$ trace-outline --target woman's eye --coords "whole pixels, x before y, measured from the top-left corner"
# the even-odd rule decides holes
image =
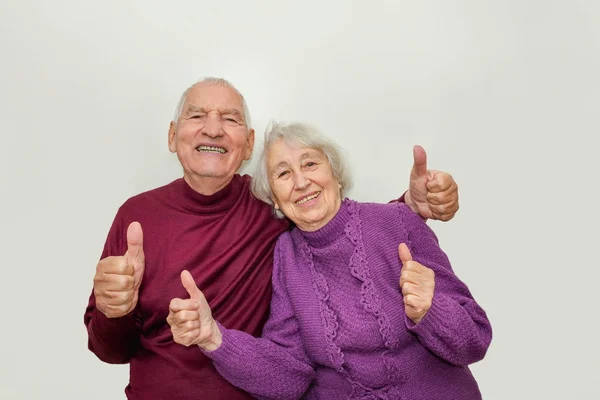
[[[310,161],[306,163],[305,166],[307,167],[311,167],[317,165],[315,162]]]
[[[283,171],[278,174],[278,178],[284,177],[284,176],[288,174],[289,171]]]
[[[199,119],[203,117],[202,115],[193,115],[192,114],[191,119]]]

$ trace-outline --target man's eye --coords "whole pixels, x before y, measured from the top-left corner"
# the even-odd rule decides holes
[[[236,119],[230,118],[226,118],[225,120],[228,122],[236,123],[239,121],[234,120]]]
[[[203,118],[203,115],[193,115],[189,118],[194,119],[199,119]]]

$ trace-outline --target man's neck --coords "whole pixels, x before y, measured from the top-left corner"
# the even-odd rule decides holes
[[[224,188],[230,183],[234,176],[224,178],[200,177],[184,174],[184,179],[186,182],[192,189],[201,194],[207,196],[213,195]]]

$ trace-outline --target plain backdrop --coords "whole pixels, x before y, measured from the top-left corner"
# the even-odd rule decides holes
[[[485,359],[471,367],[485,399],[600,399],[599,373],[598,252],[598,151],[600,84],[600,2],[590,0],[408,1],[152,1],[2,0],[0,7],[0,191],[1,276],[0,281],[0,399],[123,399],[129,367],[104,364],[88,351],[83,317],[99,255],[116,209],[129,197],[181,177],[178,159],[167,150],[167,130],[181,91],[203,76],[222,76],[232,81],[246,96],[260,143],[268,120],[303,121],[319,126],[347,150],[355,173],[355,187],[350,195],[357,200],[384,202],[401,195],[407,187],[414,143],[428,150],[429,167],[451,172],[460,186],[460,211],[450,223],[430,222],[459,277],[466,282],[492,322],[495,337]]]

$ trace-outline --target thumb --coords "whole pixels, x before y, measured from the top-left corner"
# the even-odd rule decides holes
[[[192,276],[189,271],[185,270],[181,272],[181,280],[182,284],[186,290],[192,300],[198,301],[204,297],[202,293],[197,286]]]
[[[130,223],[127,230],[127,251],[126,256],[128,260],[134,263],[139,262],[143,262],[144,258],[143,245],[143,233],[142,228],[140,223],[136,221]]]
[[[413,148],[413,154],[414,162],[411,174],[417,177],[423,176],[427,174],[427,158],[426,153],[423,147],[416,144]]]
[[[412,256],[410,251],[408,247],[405,243],[401,243],[398,248],[398,251],[400,259],[404,266],[408,261],[412,261]]]

